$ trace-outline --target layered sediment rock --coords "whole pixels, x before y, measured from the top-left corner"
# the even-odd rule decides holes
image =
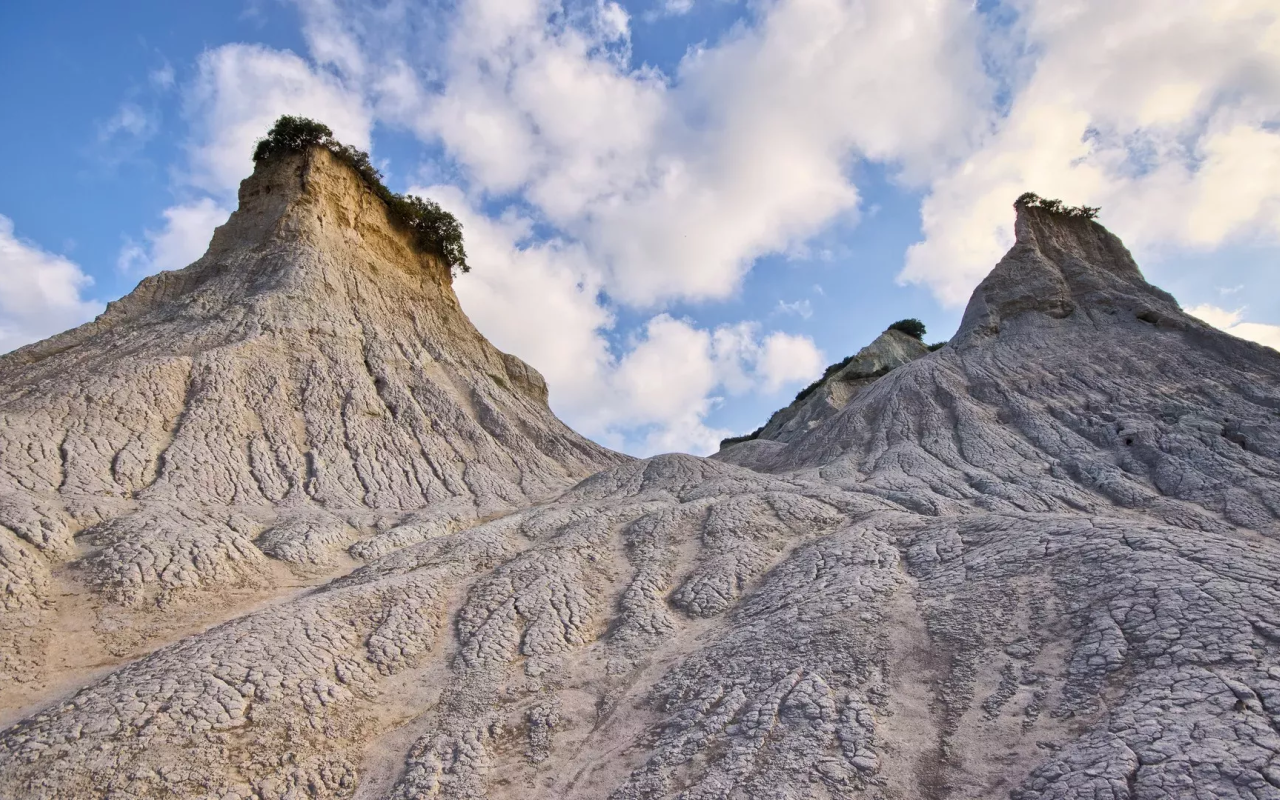
[[[98,567],[185,551],[224,552],[237,569],[200,578],[213,584],[350,559],[356,568],[302,595],[248,612],[112,670],[0,732],[0,794],[25,797],[916,798],[1280,797],[1280,355],[1206,327],[1145,281],[1120,241],[1092,221],[1021,208],[1015,246],[976,291],[960,330],[944,349],[908,360],[773,442],[752,468],[679,454],[627,462],[562,431],[529,393],[500,394],[503,359],[474,337],[474,358],[448,352],[416,361],[409,331],[445,312],[415,308],[400,322],[370,329],[353,352],[375,354],[353,398],[327,406],[284,378],[273,403],[225,399],[209,421],[292,414],[300,437],[326,417],[349,437],[347,406],[381,408],[378,459],[326,456],[296,489],[281,466],[279,483],[255,477],[254,447],[277,453],[269,436],[201,434],[196,441],[225,466],[206,472],[192,460],[146,458],[154,439],[80,433],[23,439],[21,471],[0,509],[17,545],[10,571],[38,583],[40,565],[88,555],[87,585],[124,588],[116,604],[165,592],[165,570],[133,580]],[[61,349],[67,362],[14,394],[27,413],[68,407],[68,390],[109,374],[120,409],[153,397],[140,413],[164,420],[178,404],[136,377],[179,367],[107,358],[115,328],[106,322],[9,357],[6,375],[32,369]],[[332,291],[296,300],[351,309],[413,279],[395,272],[340,278],[364,262],[333,261]],[[461,485],[427,453],[428,427],[413,405],[450,411],[484,430],[458,446]],[[308,323],[279,363],[322,381],[331,334]],[[336,248],[360,234],[359,214],[321,227]],[[233,312],[187,317],[174,313],[190,342]],[[63,467],[59,450],[133,467]],[[239,497],[278,509],[282,523],[238,511]],[[437,496],[430,478],[407,484],[417,458],[441,471]],[[240,283],[260,280],[232,265],[212,273]],[[520,421],[505,439],[487,407]],[[589,470],[597,473],[548,499],[554,484]],[[211,495],[194,505],[173,498],[203,484]],[[141,517],[163,501],[183,517]],[[134,494],[107,490],[131,479],[146,484]],[[182,409],[203,394],[182,383]]]

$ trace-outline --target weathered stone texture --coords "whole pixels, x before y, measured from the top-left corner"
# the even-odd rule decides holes
[[[1119,240],[1094,223],[1023,208],[1015,246],[976,291],[959,333],[940,351],[899,353],[891,371],[868,356],[855,392],[779,424],[773,438],[725,450],[716,461],[677,454],[629,461],[574,436],[551,417],[537,373],[486,345],[464,319],[434,261],[408,266],[403,245],[348,175],[315,153],[246,181],[241,210],[193,267],[151,279],[97,322],[4,358],[0,571],[7,617],[47,628],[67,619],[50,585],[77,580],[102,607],[154,614],[221,591],[254,591],[262,603],[56,693],[33,684],[20,719],[0,734],[0,796],[29,797],[754,799],[759,798],[1280,798],[1280,355],[1203,326],[1143,279]],[[4,669],[38,675],[41,662],[18,637],[5,645]],[[296,592],[280,575],[320,576]]]

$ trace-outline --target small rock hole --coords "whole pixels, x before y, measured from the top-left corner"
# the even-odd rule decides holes
[[[1126,437],[1125,441],[1125,445],[1128,446],[1132,446],[1133,442],[1134,441],[1132,437]]]

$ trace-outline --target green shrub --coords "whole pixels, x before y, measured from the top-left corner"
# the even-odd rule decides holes
[[[947,345],[949,341],[943,341],[934,343],[927,346],[930,352],[936,351]]]
[[[757,439],[765,427],[762,426],[751,433],[741,436],[724,438],[720,443],[720,449],[724,449],[735,444]]]
[[[897,321],[889,326],[889,330],[895,330],[922,341],[926,331],[926,326],[919,319],[912,318]]]
[[[265,138],[257,141],[253,156],[255,163],[273,158],[286,153],[299,151],[311,146],[331,147],[337,144],[331,129],[322,123],[303,117],[284,115],[277,120]]]
[[[304,150],[313,146],[323,147],[358,173],[370,190],[384,202],[393,221],[410,232],[416,247],[441,257],[452,272],[469,273],[461,225],[456,218],[433,201],[412,195],[402,195],[391,192],[383,183],[381,174],[372,164],[368,154],[351,146],[342,144],[333,138],[332,130],[322,123],[302,117],[285,115],[280,117],[265,137],[257,142],[253,156],[255,163],[270,160],[285,154]]]
[[[1031,192],[1026,192],[1015,201],[1014,208],[1038,208],[1057,215],[1092,220],[1100,213],[1100,207],[1078,206],[1066,206],[1061,200],[1053,199],[1045,199]]]

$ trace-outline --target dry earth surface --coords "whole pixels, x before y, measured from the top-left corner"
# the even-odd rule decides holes
[[[1145,281],[1121,241],[1092,221],[1021,208],[1015,246],[976,290],[957,335],[936,353],[890,331],[759,435],[707,459],[675,454],[635,461],[580,438],[551,415],[540,375],[484,341],[459,308],[447,269],[413,249],[355,173],[318,148],[264,165],[241,188],[241,206],[193,266],[150,278],[91,324],[0,357],[0,762],[0,796],[16,798],[765,798],[1280,798],[1280,354],[1206,327]]]

